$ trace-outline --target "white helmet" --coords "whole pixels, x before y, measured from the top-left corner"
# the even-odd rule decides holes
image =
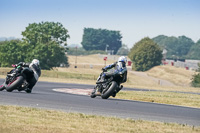
[[[126,57],[122,56],[120,58],[119,56],[118,62],[122,62],[126,63],[127,61]]]
[[[34,65],[39,66],[39,60],[37,59],[33,59],[32,62],[32,64],[36,64]]]

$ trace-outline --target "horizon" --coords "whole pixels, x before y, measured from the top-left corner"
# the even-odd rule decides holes
[[[1,37],[0,35],[0,39],[4,38],[4,39],[13,40],[18,39],[22,40],[22,38],[17,38],[13,36],[9,37]],[[67,46],[74,45],[78,45],[82,47],[82,44],[81,43],[77,44],[79,43],[69,43],[71,44],[67,43]],[[198,40],[199,42],[200,39],[200,37],[197,41],[191,40],[195,43],[197,43]],[[132,47],[130,47],[127,45],[129,49],[132,48],[135,44],[135,42],[132,46]],[[166,36],[168,37],[176,37],[174,36]],[[142,40],[144,38],[141,38],[138,42]],[[158,37],[156,36],[152,38],[149,39],[152,39],[156,37]],[[187,36],[186,37],[191,39],[193,39]],[[175,38],[181,37],[179,36]],[[184,36],[186,35],[181,35]],[[159,36],[161,35],[157,35]],[[167,35],[163,35],[165,36]],[[12,38],[13,39],[11,39],[11,38]],[[0,40],[0,41],[1,41],[2,40]],[[5,41],[6,40],[4,40],[4,41]],[[136,43],[137,43],[137,42],[136,41]],[[123,43],[122,42],[122,44],[123,44]]]

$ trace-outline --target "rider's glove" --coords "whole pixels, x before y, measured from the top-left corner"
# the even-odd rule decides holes
[[[102,71],[105,72],[108,70],[106,68],[102,68]]]

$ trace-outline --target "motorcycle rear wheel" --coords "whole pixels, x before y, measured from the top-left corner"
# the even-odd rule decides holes
[[[114,81],[113,80],[110,84],[109,88],[104,92],[103,92],[101,96],[103,100],[104,99],[108,99],[113,93],[117,87],[117,83]]]
[[[6,90],[9,92],[11,92],[22,84],[24,79],[23,76],[20,76],[18,77],[12,82],[7,85]]]

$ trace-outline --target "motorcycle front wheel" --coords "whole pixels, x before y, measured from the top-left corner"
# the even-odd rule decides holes
[[[103,91],[101,96],[103,100],[104,99],[108,99],[113,93],[117,87],[118,86],[116,82],[114,81],[113,81],[109,84],[108,88],[109,87],[107,90]]]
[[[0,91],[3,91],[5,89],[4,85],[0,85]]]
[[[20,77],[16,77],[16,79],[8,84],[6,88],[7,91],[10,92],[11,92],[22,84],[24,79],[23,76],[18,76]]]

